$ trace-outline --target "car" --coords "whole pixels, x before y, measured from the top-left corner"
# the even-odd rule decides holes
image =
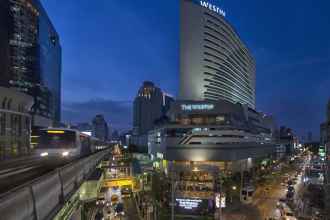
[[[125,215],[124,211],[124,207],[123,203],[118,203],[115,207],[115,216],[120,216],[121,214],[121,216]]]
[[[284,206],[283,209],[282,213],[283,215],[283,219],[286,220],[297,220],[297,219],[294,215],[290,208],[288,206]]]
[[[279,202],[284,203],[286,203],[286,198],[281,198],[280,197]]]
[[[100,212],[97,212],[95,216],[95,220],[103,220],[104,219],[104,215]]]
[[[284,219],[287,220],[297,220],[297,219],[293,214],[292,212],[287,212],[286,214],[285,212]]]
[[[280,209],[284,206],[283,205],[282,202],[278,201],[276,205],[277,208]]]
[[[122,198],[129,198],[131,195],[132,191],[130,187],[123,187],[121,190]]]
[[[290,191],[288,191],[286,195],[287,199],[292,199],[294,195],[294,192]]]
[[[288,185],[288,192],[295,192],[295,188],[294,187],[290,185],[289,187]]]

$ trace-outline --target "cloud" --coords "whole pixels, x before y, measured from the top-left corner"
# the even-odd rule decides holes
[[[69,123],[87,122],[91,122],[93,118],[97,114],[103,114],[105,118],[112,127],[118,129],[127,129],[131,128],[132,120],[132,101],[116,101],[104,99],[93,99],[83,102],[69,102],[63,103],[62,112],[62,121]]]

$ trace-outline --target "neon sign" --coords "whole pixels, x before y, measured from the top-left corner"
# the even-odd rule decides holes
[[[182,110],[185,111],[201,110],[210,110],[214,109],[214,105],[212,104],[182,104],[181,107]]]
[[[225,17],[226,16],[226,12],[217,6],[206,1],[200,1],[200,5],[203,7],[208,8],[208,9],[217,13]]]

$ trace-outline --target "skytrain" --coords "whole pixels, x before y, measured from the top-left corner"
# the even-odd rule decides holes
[[[93,137],[92,137],[77,130],[64,128],[51,128],[47,129],[42,129],[38,131],[36,135],[34,135],[35,140],[37,140],[34,146],[34,153],[36,156],[45,157],[76,158],[84,157],[106,148],[110,147],[110,144]]]

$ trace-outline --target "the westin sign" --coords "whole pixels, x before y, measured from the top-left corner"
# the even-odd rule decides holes
[[[209,9],[210,10],[215,12],[225,17],[226,15],[225,11],[220,8],[217,6],[206,1],[203,1],[201,0],[200,3],[201,6]]]
[[[214,105],[212,104],[182,104],[181,107],[182,110],[185,111],[203,110],[212,110],[214,109]]]

